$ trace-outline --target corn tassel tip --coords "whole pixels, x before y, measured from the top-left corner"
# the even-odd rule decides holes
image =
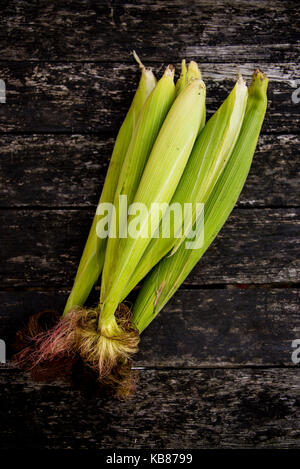
[[[246,86],[246,81],[243,77],[241,73],[238,73],[237,83],[240,85]]]
[[[175,72],[175,67],[171,64],[169,64],[166,68],[164,74],[164,76],[168,76],[172,78],[174,78]]]
[[[263,80],[267,78],[267,75],[258,68],[254,71],[252,78],[254,78],[252,79],[259,78],[261,80]]]

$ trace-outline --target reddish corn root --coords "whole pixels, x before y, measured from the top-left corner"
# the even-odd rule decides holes
[[[30,372],[33,380],[50,382],[60,378],[70,378],[73,362],[70,357],[57,354],[58,355],[49,357],[49,353],[45,353],[45,345],[49,339],[49,334],[52,329],[56,330],[60,320],[58,313],[52,310],[46,310],[30,316],[29,320],[25,327],[17,332],[16,339],[13,348],[15,352],[13,359],[20,368]],[[39,342],[42,346],[39,354],[38,346]],[[45,344],[42,342],[45,338]]]
[[[116,397],[122,399],[127,398],[134,394],[137,380],[137,373],[132,370],[132,362],[130,357],[137,349],[139,339],[138,332],[132,328],[131,319],[131,313],[128,307],[122,304],[118,309],[116,316],[117,322],[121,332],[119,336],[109,338],[105,337],[104,341],[111,340],[112,346],[108,349],[113,351],[113,356],[103,357],[103,351],[101,347],[104,338],[97,332],[98,316],[98,310],[77,308],[69,312],[64,318],[60,318],[57,313],[50,311],[45,311],[30,317],[27,326],[18,332],[15,346],[16,354],[13,358],[22,369],[29,370],[33,379],[40,381],[52,381],[58,378],[62,378],[72,383],[76,388],[89,395],[98,394],[99,390],[114,390]]]
[[[17,334],[17,345],[23,342],[24,348],[17,353],[14,358],[20,367],[29,369],[42,365],[46,362],[59,360],[66,356],[70,356],[74,350],[74,342],[73,338],[74,334],[69,320],[60,319],[57,314],[53,314],[52,321],[46,323],[42,321],[43,317],[43,313],[39,313],[30,317],[28,325]],[[49,318],[49,310],[45,313]]]
[[[27,324],[23,328],[17,332],[16,337],[15,343],[13,345],[14,351],[17,353],[23,350],[28,347],[32,347],[32,339],[47,330],[53,327],[60,319],[58,313],[52,310],[45,310],[31,316],[30,317]]]

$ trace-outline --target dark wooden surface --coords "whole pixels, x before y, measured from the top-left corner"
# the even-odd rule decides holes
[[[97,133],[114,134],[125,114],[138,79],[138,72],[128,48],[125,59],[130,61],[129,65],[121,61],[100,63],[90,62],[85,63],[14,62],[2,61],[2,75],[7,81],[7,96],[11,106],[1,107],[0,121],[1,129],[5,132],[40,132]],[[270,77],[268,114],[264,123],[263,132],[278,134],[295,132],[299,130],[300,115],[299,106],[295,106],[290,99],[295,81],[300,78],[300,72],[296,64],[276,65],[259,61],[254,65],[259,65]],[[244,64],[236,61],[229,64],[212,64],[199,61],[207,87],[207,96],[208,116],[217,108],[234,84],[237,72],[241,71],[248,80],[253,72],[253,63]],[[161,71],[166,63],[163,59],[161,64],[151,63],[156,71]],[[179,71],[180,64],[178,58],[174,64]]]
[[[186,285],[204,285],[246,283],[256,284],[288,282],[296,282],[299,269],[298,245],[300,212],[298,208],[285,208],[267,209],[249,208],[241,209],[236,208],[218,238],[185,282]],[[64,209],[56,208],[51,210],[25,209],[3,209],[0,213],[7,242],[2,246],[4,263],[0,280],[0,286],[37,287],[66,287],[70,286],[80,258],[82,247],[86,239],[93,216],[93,210]]]
[[[5,414],[13,407],[13,415],[1,421],[2,431],[0,448],[52,449],[139,448],[189,448],[296,448],[299,443],[299,381],[294,369],[255,369],[233,370],[226,369],[192,370],[177,368],[173,370],[146,369],[141,373],[139,391],[135,399],[118,405],[109,399],[86,400],[63,384],[45,385],[34,384],[14,370],[2,372],[0,382],[2,391],[1,402]]]
[[[297,1],[188,1],[179,0],[155,2],[148,0],[130,2],[81,0],[49,1],[2,0],[0,7],[0,78],[6,81],[8,102],[0,105],[0,205],[1,247],[0,296],[0,339],[6,340],[9,354],[14,334],[30,314],[46,308],[62,309],[73,279],[105,175],[115,136],[138,81],[138,72],[130,54],[133,47],[158,75],[168,62],[178,65],[182,57],[198,60],[207,86],[208,116],[216,109],[232,87],[238,70],[248,78],[258,65],[270,78],[268,111],[249,178],[237,206],[217,240],[171,301],[143,335],[136,363],[141,377],[136,400],[119,403],[107,397],[88,399],[62,383],[38,384],[10,365],[0,369],[0,449],[74,448],[300,448],[300,366],[292,362],[292,341],[300,338],[299,295],[299,200],[298,177],[300,104],[293,103],[291,97],[299,79],[300,13]],[[91,298],[96,299],[99,292],[96,288]]]

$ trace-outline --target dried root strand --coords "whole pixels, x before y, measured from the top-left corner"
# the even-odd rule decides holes
[[[13,345],[13,350],[17,353],[23,350],[28,347],[32,346],[33,339],[41,333],[42,333],[46,330],[51,328],[58,322],[60,318],[57,312],[52,310],[45,310],[30,316],[28,322],[22,329],[17,332],[16,337],[15,343]]]
[[[72,362],[69,357],[63,356],[54,358],[46,362],[41,360],[36,361],[37,355],[37,339],[40,338],[51,329],[56,326],[60,319],[59,314],[53,310],[45,310],[30,316],[27,324],[23,328],[17,332],[15,342],[13,345],[13,350],[15,354],[13,358],[16,364],[23,369],[31,372],[31,375],[34,380],[50,382],[58,378],[67,378],[70,376],[72,367]]]
[[[44,363],[59,359],[65,356],[70,356],[75,354],[76,332],[77,315],[75,309],[66,317],[61,319],[58,315],[54,314],[49,322],[43,322],[44,312],[30,317],[28,325],[17,334],[17,338],[20,344],[20,337],[22,337],[23,343],[28,344],[14,356],[16,362],[23,368],[30,369]]]
[[[133,328],[131,321],[131,311],[126,305],[121,304],[116,313],[116,327],[112,335],[103,334],[97,330],[99,315],[98,309],[73,308],[65,317],[61,318],[54,312],[45,312],[32,316],[29,320],[28,325],[17,334],[16,354],[14,358],[18,365],[22,368],[30,371],[33,378],[40,381],[52,381],[58,378],[63,378],[78,384],[82,378],[76,374],[85,375],[83,380],[88,388],[92,389],[92,382],[97,382],[101,388],[113,388],[118,398],[126,398],[134,394],[138,375],[132,369],[131,357],[138,350],[139,336],[138,331]]]
[[[81,315],[81,319],[78,324],[78,332],[80,339],[78,343],[78,351],[83,360],[91,367],[98,372],[100,380],[109,375],[112,370],[128,362],[138,349],[139,337],[138,331],[134,329],[131,320],[131,310],[125,305],[121,303],[116,313],[116,322],[113,329],[110,332],[97,330],[99,315],[98,310],[82,310]]]

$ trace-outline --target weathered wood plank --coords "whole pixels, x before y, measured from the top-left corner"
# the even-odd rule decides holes
[[[1,42],[0,76],[7,84],[7,103],[0,105],[1,160],[0,201],[2,226],[2,256],[0,288],[11,289],[0,293],[0,337],[10,343],[15,331],[30,313],[49,307],[62,309],[67,291],[57,289],[71,285],[103,180],[114,136],[127,109],[138,81],[138,73],[129,53],[134,48],[157,72],[170,61],[177,62],[183,57],[196,59],[201,65],[208,92],[208,116],[214,111],[231,88],[238,68],[248,79],[254,67],[260,66],[270,77],[268,113],[254,164],[241,200],[221,235],[184,285],[197,286],[197,290],[181,289],[144,334],[136,365],[147,368],[141,371],[137,400],[119,404],[105,397],[88,400],[64,384],[43,385],[34,383],[25,375],[13,369],[0,369],[1,423],[0,449],[69,448],[238,448],[300,448],[299,368],[291,363],[291,341],[300,334],[298,313],[299,291],[290,289],[198,289],[199,285],[249,283],[295,282],[299,280],[298,243],[299,209],[248,210],[240,206],[298,206],[299,202],[295,174],[299,140],[299,107],[290,99],[300,77],[298,64],[300,22],[299,4],[295,1],[274,2],[239,0],[193,1],[175,0],[131,2],[83,0],[45,1],[10,0],[0,4]],[[48,292],[18,291],[18,287],[48,289]],[[47,133],[51,135],[4,135],[7,133]],[[69,206],[74,210],[44,210]],[[246,366],[256,369],[225,369]],[[286,368],[264,369],[266,365]],[[10,210],[17,206],[24,210]]]
[[[299,239],[299,209],[235,209],[223,230],[204,257],[198,264],[186,282],[187,285],[204,285],[226,283],[262,283],[299,281],[298,243]],[[93,215],[93,211],[77,210],[38,211],[30,210],[1,210],[0,215],[0,223],[5,229],[1,245],[3,259],[0,286],[9,286],[67,287],[71,285],[89,229]]]
[[[19,136],[7,135],[1,136],[0,161],[1,169],[0,192],[0,207],[22,206],[51,207],[67,206],[74,207],[95,207],[98,201],[104,181],[115,139],[98,136],[80,135],[65,136],[52,134],[48,135]]]
[[[48,2],[41,0],[38,5],[28,1],[1,2],[2,29],[1,34],[1,58],[8,60],[128,60],[128,51],[135,48],[152,60],[164,61],[174,57],[199,54],[203,61],[232,61],[244,62],[248,60],[270,60],[274,62],[298,60],[297,42],[299,35],[299,9],[296,1],[251,2],[236,0],[230,2],[221,0],[211,1],[162,1],[158,2],[142,1],[121,2],[117,1],[67,0],[62,5],[57,1]]]
[[[300,448],[300,434],[299,369],[280,369],[256,370],[145,370],[140,373],[140,382],[136,399],[125,402],[117,402],[106,397],[87,400],[64,384],[43,385],[34,383],[23,374],[12,370],[0,371],[1,419],[1,432],[0,447],[7,449],[58,449],[151,448],[155,449],[234,448]]]
[[[179,290],[170,302],[156,319],[143,334],[137,363],[146,366],[150,363],[155,366],[186,367],[214,367],[284,365],[293,365],[291,358],[292,350],[291,345],[292,341],[300,336],[299,301],[299,291],[284,289],[280,290],[258,289],[240,291],[236,290]]]
[[[99,63],[60,63],[0,62],[0,77],[5,80],[7,91],[6,104],[0,105],[0,132],[70,132],[77,133],[98,132],[110,132],[115,135],[130,104],[134,90],[138,82],[138,71],[132,60],[130,65],[121,62],[103,64]],[[299,66],[295,63],[281,65],[265,64],[262,68],[268,74],[270,81],[268,94],[269,102],[266,118],[263,128],[263,132],[288,133],[298,132],[300,120],[299,105],[292,102],[292,94],[297,86],[297,80],[300,79]],[[207,85],[207,102],[208,116],[217,109],[233,86],[238,71],[241,71],[248,80],[257,66],[257,62],[243,64],[234,62],[230,64],[202,64],[203,77]],[[155,67],[155,71],[162,70],[162,64]]]
[[[104,180],[114,140],[99,136],[81,135],[68,136],[51,134],[27,136],[5,135],[1,136],[0,159],[1,172],[0,187],[0,204],[1,208],[16,207],[60,207],[94,207],[97,203]],[[300,137],[296,135],[261,135],[251,170],[239,202],[238,206],[299,206],[300,202],[298,186],[298,176],[296,170],[298,163],[298,149],[300,145]]]
[[[210,367],[275,366],[293,366],[291,355],[294,350],[291,346],[293,340],[300,338],[300,329],[299,306],[300,294],[298,290],[287,289],[207,290],[189,290],[183,289],[178,291],[170,302],[142,335],[139,352],[135,357],[135,365],[149,367],[193,367],[197,368]],[[52,292],[0,292],[0,338],[6,342],[8,355],[16,333],[27,320],[30,315],[50,308],[62,312],[67,295],[66,291]],[[97,301],[96,292],[93,299]]]

